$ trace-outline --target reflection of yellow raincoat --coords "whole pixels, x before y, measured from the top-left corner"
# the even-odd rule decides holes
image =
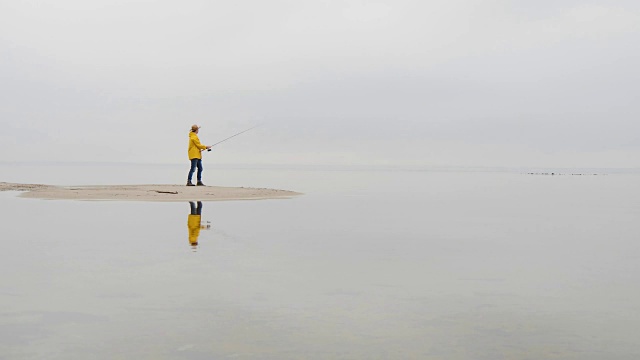
[[[189,159],[202,159],[201,150],[205,150],[206,146],[200,143],[200,141],[196,133],[194,132],[190,132],[189,137],[189,144],[188,151]]]
[[[201,227],[201,215],[195,215],[189,214],[188,217],[189,238],[189,242],[193,245],[197,245]]]

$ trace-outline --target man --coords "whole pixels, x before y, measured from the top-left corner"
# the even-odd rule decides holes
[[[205,186],[202,182],[202,158],[201,151],[210,149],[212,146],[206,146],[200,143],[200,141],[197,135],[200,127],[197,125],[192,125],[191,130],[189,136],[189,142],[188,153],[191,164],[191,167],[188,176],[187,186],[195,186],[192,182],[192,177],[194,172],[196,168],[198,169],[197,176],[197,186]]]

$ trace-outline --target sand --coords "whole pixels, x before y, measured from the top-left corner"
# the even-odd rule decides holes
[[[188,187],[184,185],[113,185],[91,186],[57,186],[38,184],[21,184],[0,182],[0,191],[22,191],[19,197],[58,200],[106,200],[129,201],[159,201],[163,202],[188,201],[252,200],[265,199],[289,198],[302,194],[292,191],[262,188],[203,186]]]

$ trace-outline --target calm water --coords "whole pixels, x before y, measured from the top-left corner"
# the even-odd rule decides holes
[[[561,359],[640,359],[640,204],[640,175],[578,176],[534,176],[511,173],[450,172],[318,171],[218,169],[208,166],[204,178],[211,185],[272,187],[306,192],[295,199],[203,203],[197,247],[190,244],[189,203],[50,201],[17,198],[15,193],[0,193],[0,358],[5,359]],[[2,166],[0,181],[64,184],[155,183],[183,183],[185,168],[172,166]]]

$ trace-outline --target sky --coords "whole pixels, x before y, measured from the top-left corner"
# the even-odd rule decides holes
[[[244,0],[226,1],[59,0],[55,1],[0,0],[0,162],[58,162],[187,163],[188,132],[192,124],[200,124],[200,140],[208,145],[256,125],[260,127],[217,146],[204,157],[205,164],[385,166],[566,167],[640,168],[640,3],[636,0],[581,1],[573,0],[321,1]]]

